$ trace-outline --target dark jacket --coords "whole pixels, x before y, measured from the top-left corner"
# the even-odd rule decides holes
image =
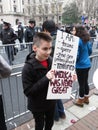
[[[23,39],[24,31],[23,26],[22,25],[18,25],[18,37],[19,39]]]
[[[46,68],[40,64],[38,60],[35,58],[35,54],[33,53],[32,53],[27,56],[25,64],[23,68],[22,75],[22,79],[24,92],[25,94],[28,98],[28,109],[32,111],[33,112],[38,112],[38,111],[40,112],[48,110],[53,107],[54,109],[55,105],[55,100],[46,100],[47,92],[48,88],[49,80],[46,76],[46,74],[51,68],[52,61],[50,57],[47,61],[48,61],[48,68]]]
[[[3,29],[0,34],[0,38],[3,44],[11,44],[15,43],[16,38],[17,40],[17,35],[15,34],[13,29],[11,28],[7,28],[9,29]]]
[[[53,57],[55,48],[56,41],[57,31],[51,33],[52,39],[53,43],[52,41],[52,46],[51,57]]]
[[[90,37],[92,38],[96,37],[96,33],[95,30],[90,30]]]
[[[35,28],[27,27],[25,31],[25,42],[33,42],[33,38],[35,34]]]

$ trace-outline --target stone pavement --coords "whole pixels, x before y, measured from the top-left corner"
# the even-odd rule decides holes
[[[60,121],[58,122],[54,122],[54,125],[52,130],[98,130],[98,96],[93,94],[93,92],[96,90],[94,89],[90,91],[90,104],[88,105],[85,104],[83,108],[76,106],[72,103],[72,100],[71,100],[66,103],[64,103],[64,106],[66,115],[66,119],[64,120],[60,119]],[[28,122],[25,124],[13,130],[34,130],[34,120],[30,120],[32,121]]]

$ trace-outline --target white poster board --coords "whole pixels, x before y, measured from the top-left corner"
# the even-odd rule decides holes
[[[75,69],[75,65],[77,54],[79,39],[79,38],[72,35],[58,30],[57,33],[55,48],[53,60],[52,65],[52,70],[54,70],[55,74],[55,76],[53,80],[49,82],[48,92],[47,95],[47,99],[69,99],[71,94],[73,79],[72,81],[72,76],[74,73]]]

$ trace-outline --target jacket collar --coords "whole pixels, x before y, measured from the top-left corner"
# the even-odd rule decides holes
[[[33,52],[31,52],[27,57],[25,63],[31,64],[32,65],[34,69],[47,69],[42,65],[40,64],[40,60],[39,62],[35,57],[35,53]],[[52,59],[52,57],[49,57],[47,60],[48,64],[48,68],[51,69]]]

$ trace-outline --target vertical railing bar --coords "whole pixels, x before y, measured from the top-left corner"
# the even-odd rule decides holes
[[[18,103],[19,114],[20,114],[20,110],[19,103],[19,99],[18,92],[19,92],[18,88],[18,84],[17,75],[15,76],[16,80],[16,85],[17,89],[16,87],[17,91],[17,95]]]
[[[11,82],[10,81],[11,79],[9,77],[9,85],[10,85],[9,89],[10,87],[9,91],[10,89],[11,100],[12,110],[13,116],[14,118],[14,114],[13,105],[12,99],[11,88]]]

